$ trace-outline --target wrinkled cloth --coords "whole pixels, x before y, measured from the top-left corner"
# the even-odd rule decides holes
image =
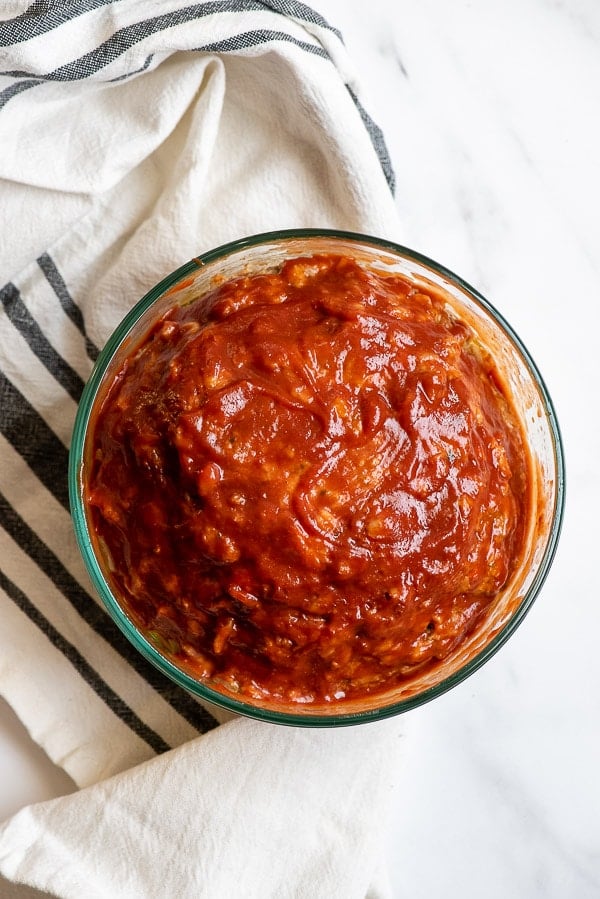
[[[382,892],[371,888],[382,843],[382,831],[391,784],[390,759],[397,759],[400,749],[395,729],[387,722],[325,732],[236,720],[135,768],[69,796],[23,809],[6,825],[0,837],[0,867],[4,875],[49,890],[61,897],[95,899],[163,899],[167,897],[241,897],[245,899],[383,896]]]
[[[360,100],[360,86],[338,33],[310,8],[292,1],[183,3],[176,0],[73,0],[69,3],[5,3],[0,24],[0,559],[0,605],[3,627],[0,691],[50,758],[68,772],[81,791],[22,811],[0,829],[0,874],[64,897],[97,896],[364,896],[376,870],[379,832],[398,760],[398,723],[389,722],[334,731],[304,731],[237,718],[204,705],[168,681],[134,651],[106,613],[91,587],[72,534],[67,491],[68,448],[78,400],[102,345],[126,312],[157,281],[187,260],[221,244],[254,233],[294,227],[331,227],[398,239],[399,227],[391,189],[393,178],[383,139]]]

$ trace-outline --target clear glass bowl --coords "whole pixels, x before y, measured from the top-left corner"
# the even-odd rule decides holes
[[[222,246],[184,264],[149,291],[124,318],[104,347],[83,393],[75,423],[69,462],[69,491],[76,538],[91,579],[110,615],[139,652],[174,682],[204,700],[238,713],[271,722],[308,726],[335,726],[371,721],[401,713],[437,697],[475,672],[507,641],[532,606],[552,563],[561,527],[564,502],[564,460],[558,424],[547,389],[527,349],[502,316],[481,295],[460,278],[424,256],[387,241],[354,233],[308,229],[260,234]],[[278,266],[286,259],[318,253],[336,253],[350,256],[375,269],[395,272],[443,291],[460,316],[470,323],[495,359],[508,384],[531,451],[531,510],[523,562],[493,603],[485,618],[466,641],[434,669],[415,675],[391,691],[357,701],[305,706],[240,699],[193,677],[156,648],[133,623],[111,587],[108,566],[94,537],[84,499],[83,486],[90,452],[89,425],[94,410],[102,400],[122,362],[141,341],[155,319],[177,303],[185,303],[213,289],[216,277],[220,282],[244,273],[265,271]]]

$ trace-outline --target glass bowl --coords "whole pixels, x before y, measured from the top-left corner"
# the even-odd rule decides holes
[[[564,461],[558,424],[547,389],[525,346],[501,315],[479,293],[454,274],[420,254],[384,240],[355,233],[308,229],[260,234],[222,246],[184,264],[149,291],[124,318],[103,349],[83,393],[76,418],[69,460],[69,491],[76,538],[89,575],[108,612],[137,650],[174,682],[201,699],[235,712],[270,722],[306,726],[332,726],[368,722],[401,713],[437,697],[475,672],[508,640],[531,607],[551,566],[560,532],[564,501]],[[394,272],[445,294],[447,302],[477,332],[480,343],[490,352],[509,389],[531,453],[531,500],[522,562],[487,611],[484,618],[460,646],[433,668],[417,673],[385,693],[356,700],[306,705],[242,698],[206,680],[195,677],[140,631],[122,604],[113,583],[107,558],[93,530],[83,488],[90,459],[90,424],[123,361],[139,345],[153,322],[176,304],[184,304],[213,290],[214,285],[242,274],[272,270],[288,259],[322,253],[347,255],[381,272]]]

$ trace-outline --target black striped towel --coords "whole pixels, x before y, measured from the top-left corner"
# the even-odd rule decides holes
[[[70,435],[79,396],[101,345],[128,309],[151,285],[190,257],[239,236],[285,227],[325,226],[398,237],[390,168],[382,137],[358,99],[360,92],[339,34],[306,5],[289,0],[187,3],[183,0],[39,0],[4,4],[0,14],[0,552],[0,690],[47,753],[86,790],[21,813],[0,830],[0,872],[63,896],[363,896],[371,877],[374,857],[373,826],[380,813],[394,729],[390,724],[335,734],[293,731],[220,715],[175,687],[134,652],[95,598],[76,549],[68,509],[66,473]],[[164,870],[164,852],[174,861]]]

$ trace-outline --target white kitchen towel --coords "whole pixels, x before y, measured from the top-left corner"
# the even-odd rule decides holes
[[[338,33],[306,5],[288,0],[187,3],[182,0],[39,0],[4,4],[0,13],[0,413],[0,689],[42,748],[86,791],[22,812],[0,830],[0,872],[63,896],[363,896],[375,864],[373,833],[397,762],[397,724],[310,733],[233,718],[207,708],[168,681],[135,653],[96,599],[76,549],[68,509],[66,473],[68,448],[77,402],[101,345],[132,304],[153,284],[184,261],[233,238],[286,227],[334,227],[398,238],[399,228],[391,189],[392,175],[383,140],[361,103],[359,85]]]
[[[175,899],[186,897],[209,899],[324,899],[383,895],[371,888],[383,836],[384,812],[390,785],[390,759],[397,759],[399,748],[393,729],[386,722],[325,733],[248,721],[223,723],[217,730],[127,772],[67,797],[27,808],[10,821],[0,841],[3,874],[71,899]]]

